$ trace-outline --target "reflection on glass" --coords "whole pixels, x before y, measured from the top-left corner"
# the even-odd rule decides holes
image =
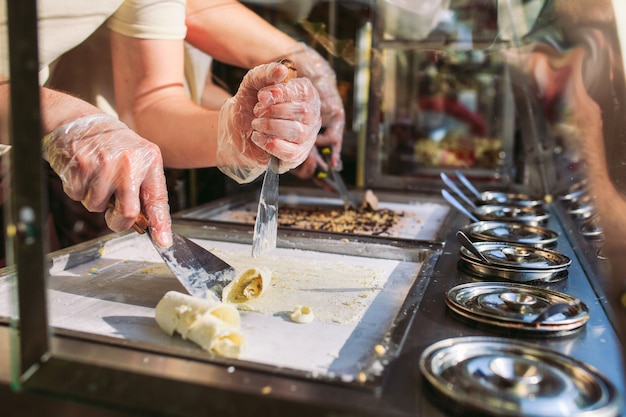
[[[495,169],[502,164],[502,106],[499,102],[501,96],[502,63],[481,51],[433,51],[408,49],[410,50],[390,50],[385,55],[385,76],[388,81],[384,86],[385,120],[389,120],[384,133],[389,138],[388,143],[390,154],[388,173],[394,175],[410,175],[425,167],[450,167]]]
[[[511,115],[512,98],[508,83],[507,69],[500,53],[503,44],[498,38],[498,12],[495,2],[467,2],[452,0],[406,2],[399,0],[386,0],[381,3],[379,26],[375,33],[376,38],[374,60],[380,60],[380,77],[375,71],[372,78],[373,97],[380,97],[379,115],[372,113],[370,117],[379,119],[379,171],[382,176],[409,177],[427,176],[443,169],[458,168],[478,172],[489,177],[500,174],[511,165],[513,137]]]

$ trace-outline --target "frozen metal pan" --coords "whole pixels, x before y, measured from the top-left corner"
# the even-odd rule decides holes
[[[516,283],[502,282],[475,282],[458,285],[446,292],[446,306],[460,318],[501,330],[513,330],[516,334],[534,336],[540,335],[551,336],[559,336],[572,333],[585,325],[589,318],[589,309],[583,302],[567,294],[535,286]],[[544,312],[553,305],[571,304],[571,308],[545,318],[543,318]]]
[[[552,247],[556,245],[559,236],[557,232],[547,228],[539,226],[534,226],[521,223],[511,222],[489,221],[473,222],[462,229],[473,241],[482,241],[503,242],[525,244],[537,247]]]
[[[47,287],[50,326],[59,334],[170,355],[268,372],[272,374],[310,379],[367,389],[378,389],[399,350],[422,298],[439,252],[429,246],[391,244],[385,241],[367,242],[347,242],[294,233],[280,234],[276,251],[258,258],[252,258],[249,233],[234,233],[232,228],[214,229],[174,222],[175,230],[222,259],[239,272],[252,267],[269,269],[272,275],[272,287],[240,313],[242,330],[248,346],[238,359],[216,356],[178,335],[171,336],[160,330],[155,318],[155,306],[168,291],[184,292],[184,288],[164,263],[147,236],[131,232],[115,234],[52,254]],[[314,320],[308,324],[294,323],[289,314],[300,304],[313,310]],[[6,275],[0,274],[0,300],[9,299],[15,277],[8,269]],[[13,317],[13,304],[0,302],[0,319]]]
[[[324,190],[288,187],[281,187],[278,215],[279,230],[304,230],[347,237],[354,236],[371,236],[377,238],[428,241],[444,241],[446,226],[451,220],[449,205],[436,196],[424,194],[405,194],[377,191],[379,215],[394,222],[383,224],[375,219],[368,217],[373,214],[362,211],[346,210],[342,200]],[[224,224],[236,224],[253,225],[256,211],[256,198],[254,194],[243,193],[239,195],[226,197],[217,201],[175,214],[173,218]],[[364,200],[364,193],[360,191],[353,191],[355,197]]]
[[[427,347],[420,357],[419,367],[422,374],[446,407],[462,410],[463,415],[476,414],[513,417],[524,416],[542,417],[546,416],[618,416],[620,411],[620,396],[614,385],[596,369],[585,363],[538,345],[501,338],[483,337],[461,337],[441,340]]]

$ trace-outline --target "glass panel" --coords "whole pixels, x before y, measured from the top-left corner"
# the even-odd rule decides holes
[[[504,132],[504,68],[500,55],[479,50],[433,50],[417,46],[405,49],[389,49],[384,51],[385,81],[383,85],[384,118],[383,135],[385,148],[381,155],[388,155],[383,164],[383,173],[402,176],[418,174],[427,168],[468,168],[498,170],[502,168],[505,158],[503,139],[511,141],[510,132]]]
[[[499,38],[497,1],[462,1],[454,0],[405,2],[397,0],[378,1],[373,38],[371,97],[368,154],[367,181],[369,185],[397,188],[413,188],[418,184],[427,188],[433,185],[428,179],[443,169],[462,169],[470,176],[493,178],[506,183],[514,174],[514,100],[511,89],[508,69],[501,53],[510,43]]]

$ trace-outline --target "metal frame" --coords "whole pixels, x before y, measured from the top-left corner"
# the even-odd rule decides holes
[[[13,235],[15,258],[19,278],[18,283],[20,350],[20,369],[21,379],[26,379],[29,373],[40,365],[49,352],[49,337],[47,324],[45,271],[44,262],[47,245],[43,236],[45,213],[45,188],[43,184],[43,162],[41,158],[41,124],[38,67],[37,17],[35,0],[7,1],[11,83],[11,130],[13,149],[12,178],[14,194],[12,209],[12,217],[16,223],[8,226],[9,235]]]

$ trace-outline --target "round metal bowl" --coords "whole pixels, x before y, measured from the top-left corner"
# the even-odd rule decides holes
[[[599,216],[596,214],[591,217],[582,224],[580,228],[581,234],[587,239],[594,241],[602,241],[604,238],[603,231],[600,224]]]
[[[497,278],[520,283],[533,283],[538,282],[549,283],[558,282],[564,280],[568,276],[566,268],[555,270],[546,270],[528,269],[528,270],[497,267],[492,267],[481,264],[472,263],[462,259],[460,263],[462,271],[467,272],[468,274],[477,276],[481,278]]]
[[[526,207],[502,205],[487,205],[479,205],[472,211],[475,216],[482,221],[504,221],[517,222],[537,226],[545,225],[549,219],[550,213],[542,207]]]
[[[473,241],[481,241],[502,242],[523,244],[538,247],[551,247],[556,245],[559,234],[551,229],[539,226],[534,226],[522,223],[512,222],[488,221],[481,221],[472,223],[464,227],[463,230]]]
[[[538,345],[503,338],[485,337],[460,337],[441,340],[427,347],[419,358],[419,369],[428,383],[442,399],[441,403],[448,407],[463,411],[463,415],[473,415],[477,413],[483,415],[512,417],[525,416],[543,417],[574,416],[617,416],[620,412],[620,397],[614,385],[596,369],[585,363]]]
[[[585,196],[587,192],[587,186],[586,182],[582,181],[574,184],[564,193],[558,196],[558,199],[566,203],[571,203],[577,201]]]
[[[593,203],[593,199],[587,196],[586,196],[568,205],[567,211],[568,215],[577,220],[583,220],[587,219],[591,217],[595,214],[595,207]]]
[[[538,270],[542,271],[559,270],[568,267],[571,263],[571,259],[565,255],[553,250],[544,248],[538,248],[530,246],[504,242],[475,242],[474,245],[489,262],[488,266],[524,270]],[[462,259],[472,263],[478,263],[486,265],[483,261],[464,247],[460,247],[460,252]]]
[[[476,323],[503,330],[513,330],[516,334],[534,336],[561,336],[579,330],[589,320],[589,311],[587,306],[581,301],[569,295],[556,291],[525,284],[503,282],[476,282],[458,285],[446,292],[446,304],[451,311],[461,318]],[[559,304],[571,304],[571,308],[547,317],[543,317],[544,312],[550,307]]]
[[[475,199],[476,204],[481,205],[507,205],[525,207],[540,207],[545,203],[540,199],[536,199],[526,194],[494,191],[485,191],[480,193],[479,197]]]
[[[496,277],[517,282],[545,281],[550,282],[560,281],[566,277],[567,269],[571,263],[571,259],[561,253],[548,249],[503,242],[475,242],[474,246],[481,252],[490,263],[485,263],[464,247],[460,248],[461,259],[462,265],[467,272],[483,277]]]

